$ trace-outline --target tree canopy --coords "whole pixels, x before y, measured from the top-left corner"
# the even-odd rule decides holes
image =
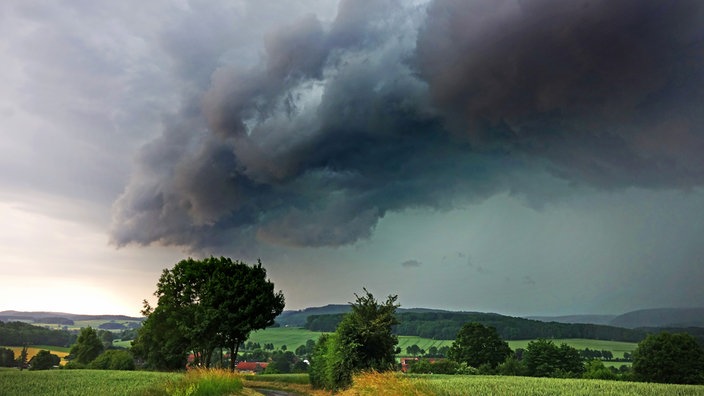
[[[482,365],[488,365],[493,368],[503,362],[512,352],[507,342],[503,341],[498,334],[495,328],[485,326],[479,323],[471,322],[464,325],[459,332],[449,351],[449,357],[459,363],[464,362],[473,367],[477,368]]]
[[[580,375],[584,372],[584,366],[578,351],[574,348],[563,343],[559,347],[549,340],[540,339],[535,341],[531,341],[523,354],[523,359],[528,375],[542,377],[576,377]]]
[[[230,353],[230,369],[234,370],[239,347],[247,338],[252,331],[273,325],[275,317],[281,313],[284,307],[284,297],[282,292],[274,292],[274,284],[266,279],[266,271],[260,262],[253,266],[223,257],[217,258],[211,257],[201,260],[187,259],[179,262],[171,270],[165,269],[158,282],[155,295],[158,299],[157,307],[153,308],[146,303],[143,312],[147,317],[133,344],[133,351],[136,356],[144,358],[152,367],[162,369],[173,369],[185,366],[188,351],[193,351],[196,365],[210,366],[212,354],[216,347],[226,346]]]
[[[656,335],[650,335],[639,344],[633,355],[633,369],[637,378],[644,381],[664,383],[697,384],[704,384],[704,352],[692,336],[684,333],[674,334],[663,332]]]

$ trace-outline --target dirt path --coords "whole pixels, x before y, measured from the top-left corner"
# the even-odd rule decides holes
[[[298,394],[280,390],[267,389],[259,388],[251,388],[254,390],[260,393],[265,396],[298,396]]]

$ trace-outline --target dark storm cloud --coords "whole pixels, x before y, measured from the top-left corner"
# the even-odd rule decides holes
[[[704,65],[704,5],[696,0],[671,2],[626,0],[618,1],[462,1],[444,0],[432,3],[418,43],[418,65],[421,75],[430,85],[431,96],[455,133],[465,138],[478,150],[493,150],[547,160],[555,173],[563,177],[602,186],[663,186],[700,184],[704,178],[704,158],[699,154],[704,146],[702,132],[704,114],[700,110],[703,101]]]
[[[142,149],[132,180],[115,206],[114,240],[118,244],[159,242],[199,248],[221,245],[252,247],[254,238],[276,244],[302,246],[339,246],[369,237],[384,214],[415,207],[450,208],[506,190],[525,190],[519,176],[528,172],[550,172],[569,181],[598,186],[688,186],[701,184],[704,170],[702,126],[702,7],[696,2],[678,2],[436,1],[425,7],[408,7],[404,1],[342,1],[336,19],[328,26],[311,14],[272,32],[265,39],[262,61],[254,67],[231,63],[212,71],[210,88],[168,124],[163,135]]]

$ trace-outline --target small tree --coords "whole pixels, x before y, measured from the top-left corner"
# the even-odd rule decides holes
[[[637,379],[644,381],[664,383],[697,384],[704,384],[704,352],[691,335],[687,334],[674,334],[663,332],[656,335],[650,335],[644,340],[640,342],[633,354],[633,370]]]
[[[24,345],[17,360],[17,364],[20,370],[21,371],[27,368],[28,360],[28,350],[27,345]]]
[[[398,323],[395,314],[397,296],[388,296],[387,302],[380,304],[365,288],[363,297],[355,294],[356,300],[352,305],[352,311],[345,316],[338,326],[334,334],[320,337],[315,347],[311,358],[310,377],[311,385],[315,388],[326,388],[334,391],[350,386],[353,372],[364,370],[372,370],[383,371],[393,369],[395,364],[395,356],[397,338],[392,332],[392,327]]]
[[[464,325],[459,332],[449,351],[449,357],[459,363],[463,362],[473,367],[477,368],[483,365],[488,365],[493,369],[513,353],[507,343],[500,338],[495,328],[483,326],[481,323],[472,322]]]
[[[71,357],[81,364],[88,364],[101,354],[104,349],[103,343],[98,336],[95,330],[90,327],[82,328],[78,337],[76,344],[73,345],[70,351]]]

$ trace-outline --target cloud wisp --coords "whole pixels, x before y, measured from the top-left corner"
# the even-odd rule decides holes
[[[167,122],[162,135],[142,148],[130,181],[114,207],[113,241],[118,245],[158,243],[200,249],[227,245],[247,252],[259,243],[311,247],[348,245],[369,237],[384,214],[412,208],[452,208],[505,191],[522,190],[524,175],[548,173],[567,182],[599,188],[687,188],[704,183],[703,134],[704,116],[699,110],[704,103],[703,32],[704,6],[698,2],[616,1],[563,2],[539,0],[471,1],[438,0],[419,6],[400,1],[341,1],[336,18],[330,24],[310,14],[267,35],[259,64],[207,64],[197,71],[210,74],[210,87],[185,99],[183,109]]]

